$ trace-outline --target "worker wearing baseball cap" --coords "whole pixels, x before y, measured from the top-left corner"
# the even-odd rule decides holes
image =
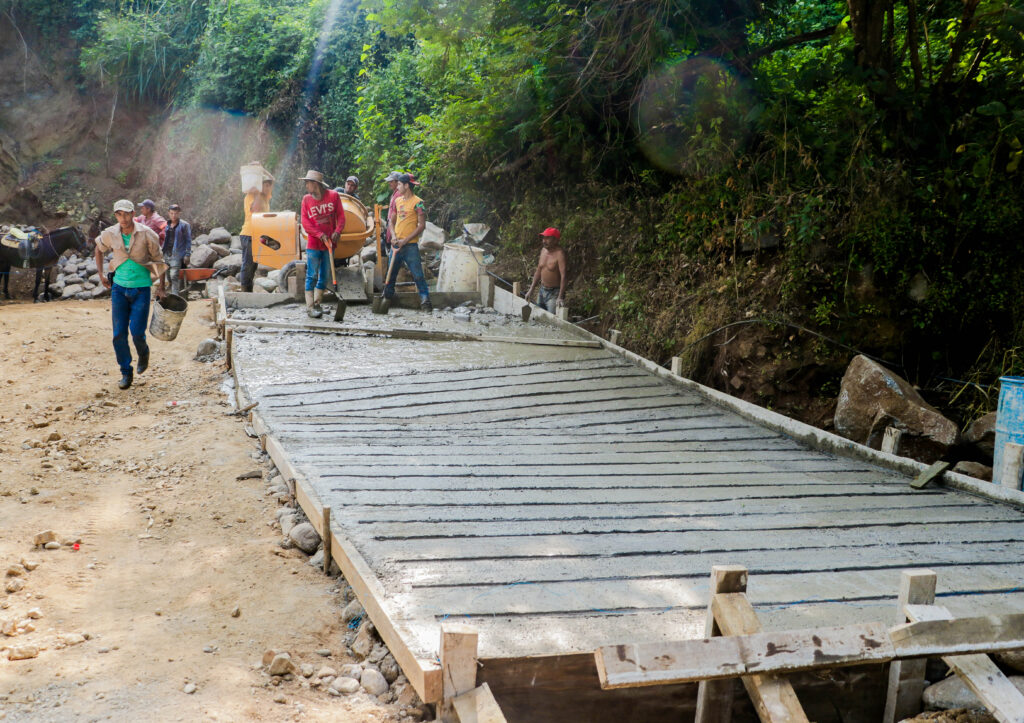
[[[156,298],[161,299],[166,295],[164,273],[168,267],[164,262],[159,238],[153,229],[133,218],[134,204],[129,200],[119,200],[114,205],[114,214],[118,223],[103,230],[96,239],[95,254],[97,272],[104,287],[110,289],[113,330],[113,346],[122,377],[118,385],[122,389],[128,389],[133,381],[132,358],[128,342],[129,331],[138,355],[137,372],[142,374],[148,366],[150,353],[145,334],[148,321],[153,281],[157,280]],[[104,271],[104,257],[107,252],[112,253],[109,277]]]
[[[389,299],[395,294],[395,281],[399,269],[403,264],[407,267],[416,285],[420,298],[420,308],[425,311],[432,311],[432,306],[419,252],[418,241],[426,225],[426,214],[424,201],[411,190],[417,181],[409,174],[401,174],[397,182],[397,197],[394,201],[395,213],[389,215],[389,225],[393,242],[390,263],[385,267],[387,276],[384,280],[383,297]]]
[[[567,276],[567,261],[565,252],[560,245],[561,234],[557,228],[549,227],[539,234],[542,245],[539,261],[530,287],[526,295],[526,300],[530,299],[536,286],[540,282],[540,288],[537,305],[552,313],[556,313],[558,307],[564,305],[564,294]]]
[[[158,236],[161,245],[164,244],[167,222],[155,209],[155,204],[151,199],[146,199],[138,204],[141,213],[133,219],[137,222],[144,224],[153,230]]]

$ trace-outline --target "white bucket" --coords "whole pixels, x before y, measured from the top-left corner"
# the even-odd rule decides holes
[[[257,163],[243,165],[240,170],[242,189],[242,193],[257,192],[261,192],[263,182],[269,175],[261,164]]]
[[[480,269],[484,266],[483,258],[485,253],[483,249],[459,244],[447,244],[443,247],[440,266],[437,279],[437,292],[469,292],[478,291],[478,277]]]

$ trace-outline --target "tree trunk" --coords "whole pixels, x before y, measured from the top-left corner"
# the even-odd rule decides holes
[[[888,69],[890,65],[889,60],[891,56],[885,37],[885,19],[893,5],[893,0],[847,0],[854,39],[854,59],[858,66],[867,69]]]

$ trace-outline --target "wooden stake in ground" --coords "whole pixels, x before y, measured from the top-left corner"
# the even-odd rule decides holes
[[[921,698],[924,688],[926,659],[921,660],[893,661],[890,666],[886,705],[883,717],[883,723],[892,723],[917,714],[921,709]],[[902,571],[898,601],[901,614],[906,604],[931,604],[934,600],[936,585],[936,574],[930,570]]]
[[[701,681],[699,685],[695,719],[695,723],[729,723],[732,718],[733,696],[735,681],[731,679],[711,681]],[[746,567],[738,565],[717,565],[712,567],[709,600],[706,619],[705,636],[709,638],[723,634],[714,618],[712,606],[714,596],[719,593],[737,593],[746,591],[748,572]]]

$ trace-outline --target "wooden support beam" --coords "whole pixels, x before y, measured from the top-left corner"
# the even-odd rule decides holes
[[[568,307],[563,305],[564,306],[559,306],[556,310],[556,315],[558,319],[565,321],[569,321],[569,312]]]
[[[521,290],[521,286],[520,282],[512,282],[512,289],[511,293],[516,297],[522,297]]]
[[[732,715],[734,684],[732,680],[722,681],[701,681],[699,685],[695,719],[695,723],[728,723],[731,719]],[[739,565],[718,565],[712,567],[709,600],[705,624],[705,634],[708,639],[723,634],[715,619],[712,605],[715,595],[725,593],[741,593],[746,591],[748,576],[747,567]],[[601,677],[602,687],[606,687],[604,677]],[[599,661],[599,676],[603,668]]]
[[[331,554],[331,509],[329,505],[325,504],[321,507],[322,513],[322,528],[321,535],[323,543],[323,570],[324,574],[329,574],[332,559]]]
[[[454,698],[452,702],[460,723],[506,723],[506,719],[491,692],[489,685],[485,683],[461,695]]]
[[[1022,489],[1022,474],[1024,474],[1024,445],[1011,442],[1004,443],[1002,459],[1003,463],[1003,469],[999,471],[999,484],[1004,487],[1017,490]]]
[[[908,618],[917,621],[894,627],[888,632],[897,657],[906,658],[915,657],[1012,651],[1024,648],[1024,613],[995,616],[967,617],[958,618],[946,617],[945,608],[931,605],[905,605]]]
[[[936,478],[941,476],[952,464],[941,460],[934,463],[929,467],[923,471],[913,480],[909,483],[912,489],[923,489]]]
[[[672,374],[678,376],[682,376],[682,358],[674,355],[671,359],[671,365],[670,370]]]
[[[441,631],[440,657],[442,673],[442,701],[438,708],[439,719],[445,723],[460,723],[454,705],[453,699],[476,688],[478,632],[472,626],[456,623],[442,623]]]
[[[880,451],[891,454],[898,455],[899,446],[903,434],[902,430],[895,427],[890,426],[885,429]]]
[[[742,681],[763,723],[810,723],[790,682],[783,676],[769,675],[742,676]],[[712,609],[716,621],[725,636],[748,635],[761,632],[761,625],[755,612],[745,594],[741,593],[715,594],[712,599]]]
[[[560,339],[531,337],[513,337],[470,334],[455,332],[415,329],[363,327],[331,325],[327,324],[240,320],[231,319],[226,322],[229,332],[233,328],[261,328],[300,332],[310,332],[351,335],[366,335],[404,339],[432,341],[466,341],[508,343],[545,346],[591,348],[601,348],[600,342],[588,340]]]
[[[621,332],[616,329],[610,329],[609,332],[609,341],[615,345],[619,345],[619,341],[621,336]]]
[[[1000,723],[1024,723],[1024,696],[1016,687],[998,668],[987,654],[972,654],[970,655],[950,655],[941,657],[950,667],[977,696]],[[908,617],[917,622],[952,621],[952,616],[945,607],[930,605],[906,605],[904,609]],[[985,618],[972,618],[971,620],[981,620]]]
[[[913,716],[920,712],[922,695],[925,685],[925,675],[926,659],[893,661],[890,666],[885,710],[882,723],[894,723]],[[931,604],[934,600],[936,585],[936,574],[930,570],[910,570],[902,572],[898,600],[901,612],[906,604]]]
[[[635,687],[720,679],[752,674],[788,673],[819,668],[889,662],[896,656],[883,623],[867,623],[856,625],[761,633],[743,636],[732,636],[659,643],[599,647],[598,667],[603,688]]]

